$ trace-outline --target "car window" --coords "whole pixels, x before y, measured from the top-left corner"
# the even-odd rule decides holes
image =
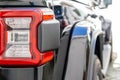
[[[0,0],[0,6],[9,6],[7,7],[12,6],[46,6],[45,0]]]

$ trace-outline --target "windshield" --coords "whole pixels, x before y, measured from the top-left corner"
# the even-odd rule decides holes
[[[6,6],[6,7],[13,6],[17,6],[15,7],[19,6],[17,7],[21,6],[19,7],[23,6],[26,7],[24,6],[28,7],[26,6],[46,6],[45,0],[0,0],[0,7],[3,6],[3,7]]]

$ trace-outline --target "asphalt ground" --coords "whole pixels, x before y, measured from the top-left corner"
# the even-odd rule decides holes
[[[114,53],[113,56],[113,61],[111,62],[107,72],[106,77],[104,80],[120,80],[120,54]]]

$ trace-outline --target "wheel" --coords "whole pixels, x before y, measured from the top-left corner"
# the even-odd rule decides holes
[[[101,65],[100,61],[96,55],[95,55],[94,59],[93,72],[93,78],[92,76],[93,79],[91,80],[103,80],[103,76],[101,70]]]

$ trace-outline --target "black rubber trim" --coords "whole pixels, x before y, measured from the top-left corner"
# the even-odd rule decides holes
[[[66,79],[65,78],[66,71],[68,63],[69,50],[70,48],[71,42],[70,44],[72,35],[75,25],[80,21],[76,22],[75,22],[72,27],[70,31],[69,39],[68,43],[67,52],[65,58],[65,63],[63,71],[62,80]]]
[[[38,68],[36,66],[34,69],[34,80],[38,80]]]

